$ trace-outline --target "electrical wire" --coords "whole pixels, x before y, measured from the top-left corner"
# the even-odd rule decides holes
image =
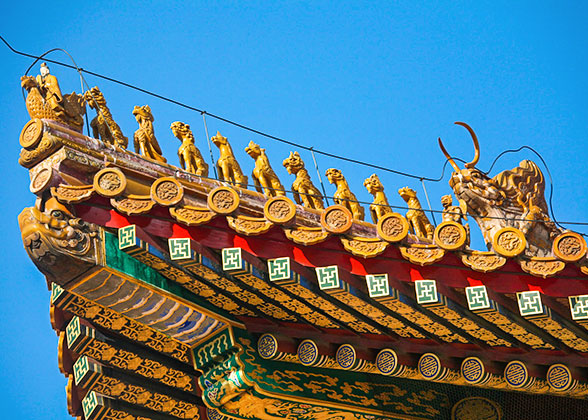
[[[314,158],[314,153],[340,160],[419,180],[424,184],[424,181],[439,182],[445,177],[445,171],[450,160],[448,158],[443,165],[441,175],[437,178],[425,177],[389,168],[315,149],[311,146],[305,146],[261,131],[184,103],[125,82],[79,67],[73,58],[66,50],[59,48],[52,49],[39,56],[16,50],[0,34],[0,39],[13,53],[30,58],[36,59],[25,72],[26,75],[34,64],[43,58],[47,62],[76,70],[80,75],[83,84],[90,88],[82,73],[88,74],[126,87],[190,110],[200,113],[203,117],[207,115],[215,119],[259,135],[312,153]],[[566,229],[561,224],[588,226],[588,222],[558,222],[554,216],[552,203],[553,191],[553,180],[546,162],[538,152],[529,146],[523,146],[518,149],[512,149],[504,151],[497,156],[488,170],[482,173],[486,175],[492,170],[496,162],[505,154],[518,152],[524,149],[528,149],[537,155],[546,169],[550,180],[550,189],[549,206],[554,221],[559,227]],[[68,55],[74,65],[46,58],[45,55],[55,51],[61,51]],[[545,222],[541,220],[531,220],[520,218],[490,217],[486,218],[517,221],[516,220],[531,222]],[[423,210],[407,207],[390,205],[387,207],[406,210]],[[434,213],[441,213],[445,211],[429,209],[434,219]],[[328,198],[335,199],[327,195],[322,184],[324,196],[328,203]],[[362,201],[357,201],[358,203],[372,205],[373,203]],[[453,157],[452,159],[465,162],[461,159]],[[207,178],[219,181],[225,182],[215,178]],[[97,108],[98,113],[102,112]],[[246,185],[254,187],[256,185]],[[588,234],[580,233],[584,236]],[[287,192],[293,191],[281,190]]]

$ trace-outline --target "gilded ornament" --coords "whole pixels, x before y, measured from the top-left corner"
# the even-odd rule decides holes
[[[234,155],[231,147],[226,137],[223,137],[218,131],[216,136],[211,137],[211,141],[219,148],[220,156],[216,163],[218,171],[218,176],[220,180],[228,182],[243,188],[247,188],[248,180],[247,176],[244,175]]]
[[[110,202],[113,207],[124,214],[131,215],[141,214],[149,212],[153,207],[155,203],[149,196],[145,196],[129,195],[128,197],[116,199],[117,198],[111,198]]]
[[[551,365],[547,372],[546,376],[546,380],[549,385],[554,391],[559,392],[563,392],[572,390],[577,384],[577,382],[572,376],[570,369],[566,366],[562,364],[555,364]]]
[[[33,175],[31,172],[32,177],[30,185],[30,191],[35,194],[44,191],[51,183],[52,178],[53,174],[53,167],[43,167]]]
[[[367,190],[374,198],[372,203],[369,208],[373,223],[377,224],[384,216],[392,213],[392,209],[390,207],[386,196],[384,192],[384,187],[376,174],[372,174],[369,178],[365,179],[364,184]]]
[[[330,183],[335,185],[337,189],[333,197],[335,203],[347,209],[352,214],[353,218],[360,220],[364,220],[364,209],[359,203],[355,195],[351,191],[345,178],[340,170],[333,168],[331,168],[326,170],[326,175]]]
[[[119,168],[104,168],[94,175],[93,184],[94,190],[99,194],[106,197],[116,197],[122,194],[126,188],[127,184],[126,176],[124,174]]]
[[[377,239],[363,238],[356,237],[352,239],[341,237],[341,242],[346,250],[352,253],[353,255],[365,258],[372,258],[381,254],[386,250],[388,243]]]
[[[41,137],[40,143],[39,141],[34,148],[29,149],[25,148],[21,149],[18,163],[27,168],[31,168],[42,160],[46,158],[61,147],[62,143],[56,137],[46,134]]]
[[[585,257],[588,247],[584,238],[576,232],[566,231],[556,237],[552,245],[553,252],[558,258],[566,262],[576,262]]]
[[[183,187],[175,178],[169,177],[158,178],[151,186],[151,198],[157,203],[163,206],[172,206],[177,204],[182,200],[184,193]]]
[[[139,129],[134,132],[134,144],[135,152],[145,157],[159,162],[166,163],[166,159],[164,158],[160,147],[155,135],[153,125],[154,118],[150,108],[147,104],[143,106],[135,106],[132,112],[136,119],[139,125]]]
[[[182,168],[189,172],[199,176],[207,177],[209,167],[203,158],[199,149],[195,145],[195,140],[189,125],[179,121],[175,121],[170,127],[174,136],[183,143],[178,150],[179,161]]]
[[[76,203],[84,201],[88,199],[93,195],[94,191],[93,185],[71,186],[62,184],[57,187],[51,187],[51,195],[59,201],[63,203]]]
[[[329,237],[329,233],[318,227],[317,228],[300,226],[294,229],[283,229],[286,237],[296,243],[309,246],[325,241]]]
[[[264,194],[267,197],[285,196],[284,188],[272,168],[264,149],[252,141],[250,141],[249,145],[245,148],[245,152],[255,161],[255,166],[252,173],[252,177],[257,191]]]
[[[320,191],[313,184],[302,160],[298,152],[291,152],[289,157],[283,161],[283,165],[289,174],[295,175],[295,180],[292,185],[292,190],[295,201],[307,208],[321,210],[324,208],[323,197]]]
[[[530,259],[523,259],[519,260],[521,267],[524,271],[533,275],[538,276],[545,278],[550,277],[562,271],[565,267],[565,263],[554,258],[534,257]]]
[[[239,196],[236,191],[228,187],[217,187],[210,192],[207,199],[208,207],[217,214],[228,215],[234,212],[238,208],[240,200],[239,201]]]
[[[481,252],[483,251],[468,251],[461,253],[461,258],[463,263],[474,271],[482,272],[484,273],[494,271],[502,267],[506,262],[507,259],[491,251]]]
[[[392,213],[387,214],[378,220],[377,227],[378,236],[382,239],[388,242],[398,242],[403,240],[408,235],[409,229],[409,225],[406,219],[401,214],[392,212]]]
[[[227,221],[229,226],[237,232],[247,235],[257,235],[265,233],[273,226],[273,223],[269,222],[264,218],[251,217],[239,215],[235,217],[227,216]]]
[[[493,249],[499,254],[506,257],[514,257],[520,255],[525,250],[527,243],[524,234],[519,230],[513,227],[503,227],[495,235],[492,241]]]
[[[292,222],[296,215],[296,206],[288,197],[277,196],[269,199],[264,206],[264,215],[266,219],[275,224],[288,224]]]
[[[327,207],[321,214],[321,224],[329,233],[342,234],[346,232],[351,228],[353,221],[353,216],[347,207],[338,204]]]
[[[412,234],[413,233],[420,239],[427,241],[433,241],[434,227],[430,222],[422,208],[421,204],[417,197],[416,191],[408,187],[405,187],[398,190],[399,194],[407,204],[409,208],[406,214],[406,218],[409,223]]]
[[[125,149],[128,144],[128,139],[123,134],[119,126],[114,120],[110,111],[107,106],[106,101],[102,93],[97,87],[94,87],[84,93],[84,97],[88,105],[97,112],[96,117],[91,121],[90,125],[92,129],[94,138],[100,138],[104,143],[113,145]]]
[[[177,206],[169,209],[170,213],[176,220],[189,226],[197,226],[208,222],[216,215],[207,208],[203,208],[190,206]]]
[[[455,122],[468,130],[474,143],[475,157],[461,170],[439,140],[439,146],[454,170],[449,183],[458,199],[460,209],[465,210],[477,221],[487,245],[495,245],[495,239],[501,229],[508,227],[518,229],[528,241],[528,256],[548,256],[551,252],[551,240],[562,232],[549,218],[547,206],[544,196],[545,184],[544,176],[538,166],[530,160],[523,160],[518,167],[500,173],[492,179],[475,167],[480,157],[480,150],[478,140],[472,128],[462,122]],[[515,238],[507,239],[513,235],[507,235],[506,243]]]
[[[434,241],[436,245],[446,250],[451,250],[449,251],[457,250],[463,247],[467,240],[467,234],[465,228],[460,224],[454,221],[444,221],[436,227],[434,234]]]
[[[32,149],[36,147],[39,143],[43,135],[43,123],[41,119],[36,118],[29,121],[23,128],[20,135],[19,141],[21,146],[26,149]]]
[[[457,402],[453,407],[451,413],[451,420],[502,420],[503,418],[502,410],[498,404],[488,399],[480,397],[468,397]]]
[[[60,87],[57,78],[51,74],[46,63],[41,63],[40,73],[37,77],[29,76],[21,76],[21,86],[27,90],[26,106],[31,119],[47,119],[54,120],[71,127],[78,132],[82,132],[83,124],[83,117],[85,113],[84,101],[84,97],[74,92],[70,94],[62,95]]]
[[[423,266],[432,264],[442,259],[445,254],[445,250],[434,245],[413,244],[409,247],[400,247],[400,250],[403,257],[413,263]]]

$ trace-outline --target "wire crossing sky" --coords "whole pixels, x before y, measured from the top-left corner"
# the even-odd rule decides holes
[[[206,156],[208,147],[201,111],[205,109],[209,136],[219,131],[228,138],[243,170],[251,173],[253,162],[243,149],[252,140],[266,149],[273,168],[287,189],[293,181],[280,162],[298,148],[316,186],[319,182],[310,151],[277,141],[208,116],[212,114],[314,149],[327,196],[336,191],[323,174],[330,167],[341,169],[360,202],[372,202],[362,180],[377,172],[392,206],[406,207],[397,190],[407,185],[417,191],[423,207],[428,207],[419,176],[438,177],[446,161],[437,144],[438,136],[455,157],[470,162],[474,152],[468,132],[452,123],[463,120],[474,129],[480,141],[481,157],[477,167],[493,176],[518,165],[523,159],[540,160],[528,149],[506,154],[493,164],[500,152],[526,145],[537,151],[548,165],[553,181],[553,213],[559,221],[588,222],[588,196],[584,182],[588,177],[588,25],[588,6],[580,2],[319,2],[146,2],[138,3],[98,2],[52,3],[35,1],[27,3],[7,2],[2,3],[0,33],[17,50],[37,55],[55,47],[69,51],[80,67],[136,86],[198,109],[187,109],[85,72],[87,83],[100,88],[117,123],[128,138],[138,127],[131,112],[134,106],[149,105],[153,111],[155,132],[167,161],[176,166],[178,142],[169,127],[176,120],[190,124],[199,148]],[[25,254],[16,221],[20,210],[35,203],[27,171],[18,165],[20,131],[29,118],[22,100],[20,78],[32,61],[1,46],[0,125],[4,137],[2,159],[3,216],[2,220],[4,285],[0,296],[3,312],[0,366],[3,406],[5,418],[40,419],[67,419],[64,376],[56,370],[57,338],[49,326],[49,295],[42,277]],[[63,94],[80,90],[79,73],[50,63],[51,72],[58,77]],[[440,197],[450,193],[447,170],[441,182],[425,182],[432,209],[441,209]],[[415,179],[317,154],[317,150],[413,175]],[[469,220],[476,249],[484,249],[475,221]],[[56,52],[46,58],[67,62],[67,56]],[[29,73],[38,74],[38,62]]]

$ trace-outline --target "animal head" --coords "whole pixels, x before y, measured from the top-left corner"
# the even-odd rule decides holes
[[[252,141],[250,141],[249,145],[245,148],[245,152],[251,157],[255,159],[261,155],[265,150],[265,149],[260,148],[260,146]]]
[[[369,178],[365,179],[364,184],[369,193],[373,195],[374,194],[378,192],[384,191],[384,187],[376,174],[372,174]]]
[[[445,195],[441,197],[441,202],[444,208],[446,208],[450,207],[453,203],[453,199],[451,195]]]
[[[92,109],[96,109],[100,106],[105,106],[106,102],[102,93],[96,86],[85,92],[84,97],[87,103]]]
[[[218,130],[216,136],[211,137],[211,141],[218,147],[228,144],[227,138],[222,136],[219,131]]]
[[[37,83],[35,78],[32,76],[22,76],[21,79],[21,87],[25,88],[29,92],[32,88],[37,87]]]
[[[140,106],[135,106],[132,112],[135,116],[138,121],[142,118],[150,121],[154,121],[154,117],[153,116],[150,107],[147,105],[146,105],[139,107]]]
[[[283,165],[287,170],[288,174],[296,174],[300,169],[304,169],[304,163],[301,158],[298,152],[290,152],[290,156],[283,161]]]
[[[399,188],[398,192],[401,197],[406,201],[408,201],[411,199],[415,199],[417,196],[416,191],[408,187],[404,187],[400,189]]]
[[[343,176],[341,171],[339,169],[331,168],[327,170],[325,174],[327,177],[330,183],[333,184],[341,180],[345,180],[344,176]]]
[[[182,141],[186,139],[194,143],[194,138],[189,125],[179,121],[177,121],[172,123],[170,127],[175,137]]]

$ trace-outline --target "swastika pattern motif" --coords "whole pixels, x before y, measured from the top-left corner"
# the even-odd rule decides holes
[[[118,229],[118,235],[119,249],[124,249],[135,245],[136,241],[136,225],[129,225]]]
[[[89,367],[88,358],[85,356],[81,356],[74,364],[73,368],[74,372],[75,383],[78,384],[89,369]]]
[[[329,266],[327,267],[317,267],[316,270],[319,286],[321,290],[329,289],[340,288],[340,281],[338,273],[338,266]]]
[[[241,270],[243,267],[241,255],[241,248],[223,248],[222,251],[222,262],[223,270],[227,271],[236,270]]]
[[[281,257],[283,258],[272,259],[268,260],[268,270],[270,281],[286,280],[290,278],[290,257]]]
[[[571,314],[573,320],[588,320],[588,295],[581,295],[579,296],[571,296],[569,299]]]
[[[527,316],[541,314],[543,313],[543,308],[539,291],[525,291],[517,293],[517,298],[520,314],[523,316]]]
[[[186,259],[191,258],[191,247],[189,238],[169,238],[168,242],[170,257],[173,260]]]
[[[468,305],[470,310],[474,311],[478,310],[487,309],[491,307],[487,292],[486,287],[482,285],[478,286],[473,286],[465,288]]]
[[[366,275],[366,279],[369,296],[373,298],[389,296],[390,294],[388,279],[388,274],[377,274],[375,275]]]
[[[83,399],[82,403],[83,411],[86,418],[90,418],[90,415],[97,406],[98,405],[97,396],[95,392],[92,391],[87,394],[87,396]]]
[[[416,280],[415,283],[415,288],[417,303],[421,304],[425,304],[434,303],[438,302],[438,298],[435,280]]]

